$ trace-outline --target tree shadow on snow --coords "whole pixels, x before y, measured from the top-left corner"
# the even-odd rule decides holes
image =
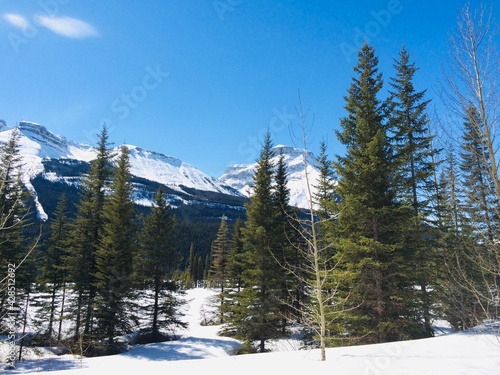
[[[226,340],[189,337],[173,341],[141,345],[121,355],[139,359],[145,359],[153,361],[174,361],[179,360],[202,359],[214,357],[213,350],[223,350],[230,355],[240,346],[238,343]]]
[[[5,374],[15,374],[33,372],[42,372],[68,370],[80,369],[83,365],[79,361],[72,358],[46,358],[44,359],[25,360],[16,363],[15,369],[7,371],[5,371]],[[0,367],[0,374],[3,374],[2,369],[4,368]]]

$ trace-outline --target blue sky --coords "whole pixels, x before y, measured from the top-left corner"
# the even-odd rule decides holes
[[[21,120],[37,122],[70,139],[93,144],[103,123],[107,123],[113,144],[129,143],[179,158],[218,178],[228,164],[253,162],[258,157],[262,136],[269,128],[275,144],[299,145],[289,129],[297,129],[298,90],[310,126],[308,147],[315,153],[322,138],[327,140],[330,156],[343,153],[333,133],[339,126],[339,118],[345,115],[343,98],[352,79],[357,50],[366,36],[375,48],[386,85],[393,74],[393,62],[404,42],[419,70],[416,77],[417,90],[426,89],[435,106],[439,105],[436,89],[440,79],[441,66],[446,60],[446,43],[455,26],[462,1],[372,0],[345,1],[189,0],[42,0],[32,1],[2,0],[0,4],[0,45],[1,51],[0,115],[11,127]]]

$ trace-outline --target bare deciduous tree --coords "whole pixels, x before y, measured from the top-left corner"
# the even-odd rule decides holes
[[[479,143],[475,157],[486,172],[484,187],[496,198],[489,208],[495,217],[500,217],[500,205],[499,150],[500,144],[497,138],[500,118],[498,113],[500,101],[498,91],[500,68],[495,40],[499,36],[492,10],[482,6],[477,9],[471,9],[470,5],[466,5],[460,13],[455,34],[450,39],[450,58],[444,70],[445,87],[443,91],[443,98],[447,106],[459,120],[467,117]],[[457,277],[461,281],[462,287],[473,293],[481,310],[481,314],[491,319],[498,318],[498,310],[500,306],[500,249],[499,226],[488,225],[488,230],[483,229],[486,223],[477,223],[474,228],[475,242],[468,247],[467,262],[474,263],[480,274],[473,278],[464,272],[466,265],[457,261],[454,266]],[[460,144],[460,138],[451,136],[451,141]],[[459,123],[457,134],[465,132]],[[478,203],[481,198],[477,192]],[[475,114],[472,118],[470,112]],[[469,194],[469,200],[473,198]]]
[[[332,244],[321,236],[320,229],[324,223],[318,214],[318,204],[315,192],[313,191],[316,181],[312,180],[308,158],[306,117],[302,109],[302,105],[299,94],[299,104],[298,115],[301,141],[303,150],[304,176],[305,183],[304,187],[307,198],[307,208],[305,216],[289,218],[299,238],[288,239],[300,261],[281,264],[285,271],[291,273],[304,288],[309,299],[306,303],[296,303],[291,306],[301,318],[301,324],[314,332],[319,339],[320,359],[325,362],[328,334],[328,329],[344,310],[344,304],[347,298],[340,298],[338,291],[338,285],[332,278],[333,272],[336,266],[333,255],[334,251]],[[331,216],[323,220],[332,220]]]

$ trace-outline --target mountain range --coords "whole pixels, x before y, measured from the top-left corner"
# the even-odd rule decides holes
[[[251,193],[252,176],[257,163],[228,166],[224,174],[218,178],[212,177],[193,166],[178,159],[155,151],[150,151],[134,145],[125,145],[130,151],[131,173],[133,177],[135,203],[140,206],[147,207],[151,205],[152,197],[158,186],[163,186],[170,204],[174,207],[217,207],[221,210],[241,212]],[[23,182],[29,191],[36,205],[38,219],[46,220],[55,205],[54,197],[48,198],[48,192],[71,190],[76,194],[83,174],[88,169],[90,161],[95,158],[96,152],[92,145],[71,141],[60,135],[52,133],[44,126],[30,121],[22,121],[15,127],[8,127],[4,121],[0,121],[0,142],[6,142],[14,131],[18,131],[20,136],[19,143],[23,166],[22,173]],[[288,183],[292,205],[307,208],[307,193],[304,181],[304,150],[283,145],[274,146],[275,155],[273,162],[277,161],[278,155],[282,153],[288,168]],[[308,151],[306,160],[311,181],[315,181],[318,175],[313,154]],[[118,156],[118,146],[112,151]]]

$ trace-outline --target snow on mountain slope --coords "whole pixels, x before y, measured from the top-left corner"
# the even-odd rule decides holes
[[[40,218],[45,220],[47,216],[38,201],[36,192],[29,180],[45,172],[42,160],[47,159],[72,159],[89,162],[95,158],[96,154],[94,147],[90,145],[75,142],[68,140],[62,136],[54,134],[42,125],[22,120],[16,128],[10,128],[4,127],[0,128],[0,142],[5,142],[9,140],[13,132],[19,132],[19,143],[23,166],[23,182],[30,191],[35,201]],[[149,151],[133,145],[125,145],[130,151],[131,175],[160,183],[180,192],[186,193],[185,188],[219,193],[236,196],[242,196],[238,191],[201,171],[191,165],[180,160],[154,151]],[[54,180],[65,176],[45,175],[47,179]],[[118,156],[118,146],[113,151]]]
[[[131,174],[164,184],[182,191],[182,186],[193,188],[200,190],[217,192],[230,195],[240,195],[236,190],[222,183],[218,180],[206,174],[193,166],[178,159],[153,151],[149,151],[133,145],[126,145],[130,152]]]
[[[271,160],[275,166],[278,161],[280,153],[283,153],[288,172],[288,187],[290,191],[290,205],[302,208],[309,208],[308,200],[309,196],[305,176],[304,149],[291,147],[283,145],[278,145],[273,147],[274,156]],[[247,196],[251,195],[254,172],[257,166],[257,162],[252,164],[238,164],[227,167],[224,174],[218,180],[236,189],[241,193]],[[316,185],[319,175],[316,158],[311,152],[306,152],[307,168],[313,195],[315,191],[313,185]]]
[[[7,142],[12,136],[13,132],[19,132],[19,147],[22,160],[22,180],[26,187],[30,192],[34,200],[38,214],[41,220],[47,220],[47,215],[39,202],[37,194],[30,180],[44,171],[42,160],[46,158],[75,159],[86,161],[91,161],[95,154],[90,146],[67,141],[64,137],[59,136],[52,133],[42,126],[35,123],[22,121],[17,128],[11,128],[3,127],[0,133],[0,142]]]

